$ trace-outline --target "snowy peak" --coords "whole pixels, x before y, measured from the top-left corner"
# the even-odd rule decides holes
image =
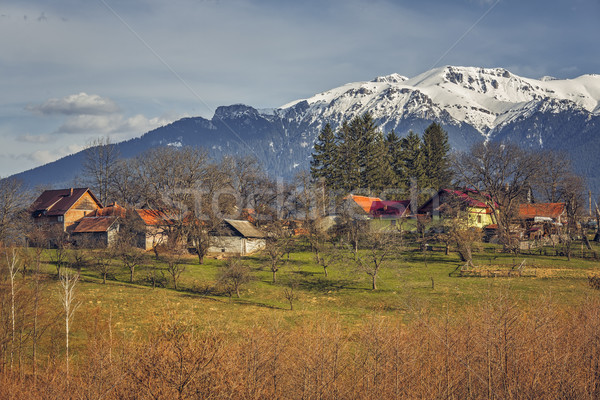
[[[410,78],[408,78],[397,73],[393,73],[393,74],[378,77],[372,80],[371,82],[375,82],[394,83],[400,83],[408,80]]]
[[[447,124],[459,126],[465,122],[485,136],[498,125],[503,124],[523,110],[540,109],[547,110],[555,106],[559,112],[567,107],[580,109],[593,114],[600,114],[600,75],[586,75],[570,80],[563,80],[547,77],[538,80],[520,77],[503,68],[488,68],[445,66],[430,70],[411,79],[396,73],[376,78],[372,81],[351,83],[317,94],[312,97],[284,105],[280,109],[286,109],[303,102],[308,105],[303,118],[311,120],[315,116],[330,118],[350,118],[368,111],[379,121],[389,121],[392,128],[400,119],[421,118],[432,119]],[[540,102],[547,102],[546,107],[540,107]]]

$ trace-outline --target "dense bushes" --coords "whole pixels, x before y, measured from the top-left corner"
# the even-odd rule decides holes
[[[388,317],[375,316],[349,329],[338,318],[323,316],[322,320],[291,325],[276,318],[240,332],[220,332],[171,315],[156,323],[142,340],[113,336],[109,324],[97,315],[88,315],[85,352],[81,349],[73,359],[71,378],[67,380],[60,357],[41,362],[36,385],[26,367],[23,375],[5,365],[1,373],[0,398],[118,398],[122,399],[181,398],[291,399],[406,398],[599,398],[600,389],[600,301],[592,300],[571,308],[557,306],[547,299],[523,306],[507,295],[492,295],[486,301],[455,313],[417,314],[410,322]]]

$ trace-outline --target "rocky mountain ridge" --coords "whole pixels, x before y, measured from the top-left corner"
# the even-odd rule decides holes
[[[402,137],[410,130],[420,133],[433,121],[440,123],[448,131],[450,144],[454,149],[463,150],[480,140],[509,140],[526,147],[562,150],[571,155],[578,171],[586,176],[591,186],[600,189],[600,180],[595,173],[600,164],[596,156],[600,146],[600,75],[584,75],[574,79],[563,80],[547,77],[532,79],[518,76],[503,68],[487,68],[447,66],[430,70],[411,79],[396,73],[368,81],[351,83],[319,93],[309,98],[296,100],[277,108],[261,110],[242,104],[218,107],[210,120],[198,117],[179,120],[118,145],[123,157],[132,157],[151,147],[163,145],[178,146],[190,145],[206,147],[216,159],[225,154],[251,154],[261,160],[272,175],[290,178],[299,170],[307,167],[313,143],[325,123],[336,127],[345,121],[369,111],[384,132],[394,131]],[[80,153],[17,175],[30,185],[45,182],[63,184],[73,179],[83,158]]]

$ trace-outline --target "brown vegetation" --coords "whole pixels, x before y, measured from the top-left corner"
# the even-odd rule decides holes
[[[161,399],[213,398],[260,399],[283,398],[299,399],[446,398],[598,398],[600,392],[600,301],[592,300],[571,309],[558,307],[548,298],[523,306],[506,294],[492,294],[481,304],[455,313],[448,311],[437,317],[423,312],[408,323],[399,319],[377,316],[350,328],[335,317],[323,316],[322,320],[289,325],[277,317],[238,332],[220,332],[170,313],[154,321],[146,333],[135,339],[113,334],[110,317],[92,309],[78,315],[85,339],[71,356],[68,379],[63,345],[45,340],[35,371],[28,348],[31,311],[18,309],[16,327],[18,339],[13,341],[11,323],[4,317],[0,330],[0,399],[46,398]],[[10,304],[10,289],[3,280],[0,305],[4,316]],[[58,337],[61,325],[51,324],[47,336]],[[15,361],[11,367],[11,353]]]

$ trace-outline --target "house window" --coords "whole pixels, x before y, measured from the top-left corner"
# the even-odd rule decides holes
[[[478,215],[477,218],[477,223],[481,224],[482,223],[482,219],[481,215]]]
[[[393,226],[391,227],[396,226],[396,220],[390,220],[390,225]]]
[[[64,220],[64,216],[58,216],[58,222],[63,222]]]

